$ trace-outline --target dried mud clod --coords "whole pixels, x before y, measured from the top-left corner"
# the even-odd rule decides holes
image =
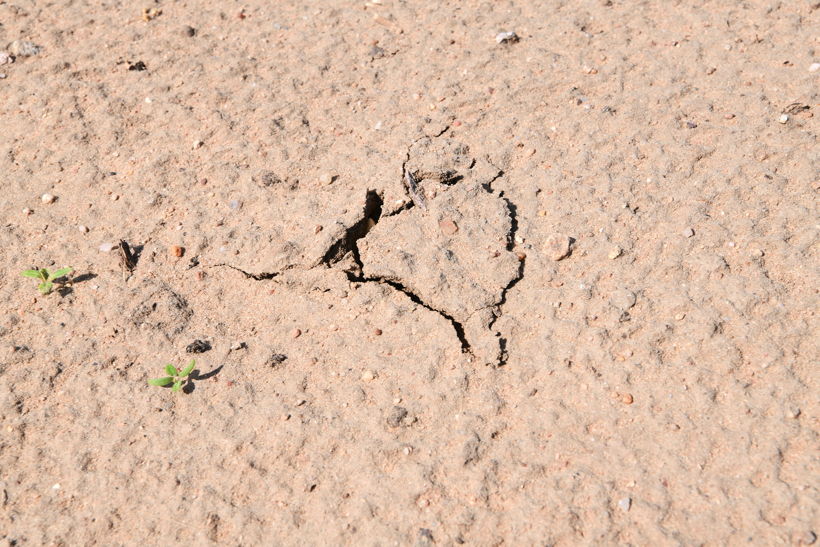
[[[499,364],[503,359],[500,340],[490,329],[509,285],[521,275],[521,262],[508,246],[513,234],[513,217],[508,203],[473,180],[448,187],[428,201],[428,211],[413,209],[384,219],[357,243],[365,279],[384,282],[403,292],[419,303],[447,318],[453,325],[464,349],[470,351],[486,364]]]

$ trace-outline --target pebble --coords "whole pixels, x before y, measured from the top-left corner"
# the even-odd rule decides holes
[[[83,225],[79,225],[78,228],[81,233],[87,233],[89,232],[89,228]]]
[[[197,339],[191,343],[186,346],[185,351],[188,353],[203,353],[211,350],[212,346],[210,342],[206,340],[201,340]]]
[[[241,206],[241,202],[238,200],[231,200],[229,203],[229,208],[233,210],[238,210]]]
[[[636,295],[634,292],[624,289],[619,289],[612,292],[609,299],[609,302],[612,306],[621,311],[626,311],[633,307],[636,303]]]
[[[13,63],[13,59],[9,53],[5,52],[0,52],[0,65],[9,64]]]
[[[0,79],[4,79],[6,78],[6,74],[4,73],[0,73]]]
[[[110,252],[113,248],[113,244],[111,243],[104,243],[99,246],[99,251],[102,252],[106,252],[104,253]]]
[[[314,233],[317,234],[323,230],[323,226],[319,225],[316,225],[314,228]]]
[[[450,236],[458,232],[458,227],[454,221],[448,219],[446,220],[439,221],[439,225],[443,234]]]
[[[183,29],[183,35],[188,37],[192,37],[196,35],[196,29],[193,27],[189,26],[185,26]]]
[[[570,253],[571,241],[569,237],[563,234],[555,233],[547,238],[545,246],[545,252],[547,253],[548,257],[555,261],[559,261],[567,257]]]
[[[778,118],[779,123],[784,124],[786,124],[789,120],[789,115],[787,114],[783,114]]]
[[[506,32],[501,32],[496,35],[495,39],[498,44],[507,43],[516,43],[519,39],[518,35],[513,31],[508,31]]]
[[[364,381],[371,381],[375,379],[376,378],[376,374],[371,370],[367,370],[362,373],[361,378]]]
[[[631,498],[625,497],[627,498],[623,498],[618,501],[618,505],[621,510],[625,512],[627,512],[630,510],[632,502]]]
[[[625,393],[620,395],[620,399],[623,404],[629,405],[633,404],[634,400],[633,394]]]
[[[29,41],[21,40],[16,40],[10,44],[9,49],[10,53],[15,56],[26,57],[33,56],[39,54],[42,48],[39,46]]]
[[[398,406],[394,406],[390,412],[386,420],[387,424],[391,427],[398,427],[403,424],[403,422],[408,415],[408,412],[406,408]]]
[[[204,141],[200,140],[196,140],[193,142],[192,149],[194,149],[195,150],[200,148],[204,145]]]
[[[373,330],[373,334],[377,336],[379,336],[383,334],[383,332],[381,329],[377,328]]]
[[[53,203],[56,199],[57,198],[53,195],[49,193],[44,193],[41,197],[41,201],[44,203],[49,204]]]
[[[22,211],[23,214],[27,216],[33,213],[32,209],[28,208],[23,208]]]
[[[232,344],[231,343],[230,349],[233,350],[238,350],[246,348],[247,346],[245,342],[236,342]]]
[[[693,237],[695,233],[693,229],[691,228],[687,228],[681,233],[685,236],[684,237],[690,238]]]
[[[173,256],[177,257],[181,257],[183,256],[185,252],[185,248],[181,246],[176,245],[172,245],[174,246],[169,247],[169,253]]]
[[[322,173],[319,177],[319,182],[322,184],[327,185],[332,183],[334,178],[333,174],[327,173]]]
[[[813,72],[812,73],[819,71],[817,70],[820,70],[820,63],[812,63],[809,67],[809,72]]]
[[[295,339],[301,336],[302,332],[300,329],[296,328],[290,332],[290,334],[291,338]]]
[[[611,249],[608,253],[608,258],[611,259],[615,259],[622,255],[622,250],[621,248],[616,246]]]

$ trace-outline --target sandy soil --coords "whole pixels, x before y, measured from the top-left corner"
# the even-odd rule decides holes
[[[820,533],[818,483],[818,144],[820,5],[812,0],[760,1],[345,2],[8,0],[0,5],[0,105],[0,539],[9,545],[457,545],[661,545],[812,544]],[[194,357],[198,367],[183,394],[146,384],[170,362],[181,366]],[[22,269],[74,267],[73,284],[44,297]],[[122,238],[139,256],[132,273],[122,265],[116,245]],[[196,339],[206,342],[200,354],[185,351]],[[495,40],[509,30],[519,39]]]

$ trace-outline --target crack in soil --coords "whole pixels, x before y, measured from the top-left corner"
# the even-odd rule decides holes
[[[502,308],[506,302],[508,291],[512,289],[524,276],[525,268],[525,258],[519,261],[519,267],[516,275],[507,285],[502,291],[500,299],[493,312],[493,318],[488,324],[488,329],[491,329],[497,321],[503,314]],[[511,227],[507,239],[507,250],[512,251],[515,245],[515,237],[518,231],[517,208],[515,204],[501,192],[496,195],[504,201],[507,206],[511,220]],[[501,356],[496,366],[505,366],[508,357],[507,344],[508,340],[502,336],[499,340],[501,352]],[[489,193],[495,194],[491,184],[505,175],[504,171],[493,164],[488,157],[487,161],[497,170],[497,174],[483,186]]]
[[[319,263],[329,268],[341,261],[350,253],[360,272],[365,271],[358,247],[358,243],[379,221],[382,215],[383,199],[379,193],[368,189],[360,220],[348,228],[342,236],[329,247]],[[349,281],[357,283],[377,283],[388,286],[404,294],[414,303],[441,316],[451,324],[464,353],[472,354],[471,346],[466,337],[463,325],[452,316],[426,303],[417,295],[397,280],[380,277],[364,277],[363,273],[346,272]],[[496,195],[491,184],[504,175],[504,171],[489,162],[498,172],[490,181],[482,185],[487,192],[495,195],[505,203],[510,214],[511,224],[506,243],[506,249],[511,252],[515,245],[515,238],[518,229],[517,208],[501,191]],[[516,276],[502,290],[499,302],[493,306],[493,317],[486,327],[490,330],[503,313],[502,308],[506,302],[507,294],[524,276],[525,262],[521,259]],[[296,266],[290,266],[281,272],[253,274],[230,264],[222,263],[214,266],[224,266],[240,272],[247,278],[257,280],[269,280]],[[410,159],[410,152],[415,144],[428,136],[422,136],[412,142],[408,147],[405,159],[401,167],[400,179],[404,180],[406,166]],[[499,341],[501,356],[496,366],[503,366],[507,360],[507,339],[502,337]],[[399,209],[386,216],[394,216],[415,207],[413,200],[409,199],[407,203]],[[448,130],[449,126],[443,130],[429,138],[439,137]],[[405,188],[410,199],[409,189]]]
[[[259,281],[264,280],[268,280],[274,278],[279,275],[284,271],[292,268],[290,267],[286,268],[281,272],[264,272],[257,274],[251,273],[244,270],[238,267],[225,263],[219,263],[214,265],[210,267],[226,267],[237,271],[243,274],[246,278],[253,279]]]
[[[405,287],[397,281],[381,277],[377,277],[365,278],[364,277],[351,279],[352,281],[361,282],[374,282],[388,285],[394,289],[405,294],[410,300],[426,309],[438,314],[450,322],[461,345],[462,353],[471,353],[471,347],[466,337],[464,329],[461,323],[444,311],[434,308],[426,303],[417,295]]]

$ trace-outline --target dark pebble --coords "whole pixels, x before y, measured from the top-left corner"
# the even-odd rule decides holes
[[[394,406],[387,418],[387,424],[391,427],[397,427],[401,426],[408,413],[407,409],[403,407]]]
[[[196,340],[190,344],[186,348],[186,353],[202,353],[208,351],[212,349],[210,342],[202,340]]]
[[[272,367],[276,367],[284,362],[287,358],[285,354],[274,353],[268,358],[266,362],[266,366]]]

